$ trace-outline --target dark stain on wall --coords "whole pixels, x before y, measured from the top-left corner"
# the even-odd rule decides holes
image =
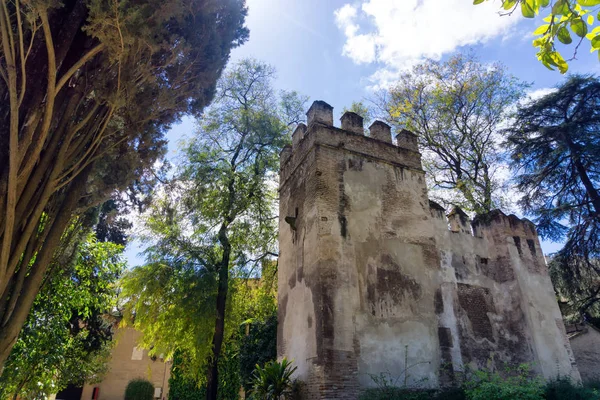
[[[520,305],[520,294],[515,292],[510,303],[498,311],[494,305],[493,296],[488,288],[458,283],[458,302],[456,311],[458,319],[460,349],[464,363],[473,363],[480,368],[488,368],[491,361],[494,368],[498,368],[502,372],[507,366],[514,367],[524,363],[534,362],[534,358],[526,332],[527,326],[524,314]],[[494,320],[490,319],[489,315],[494,315]]]
[[[467,260],[465,256],[453,252],[451,264],[455,271],[455,275],[458,281],[463,280],[469,275],[469,269],[467,264]]]
[[[513,281],[515,277],[514,271],[509,256],[497,256],[494,260],[490,260],[486,258],[478,258],[478,265],[481,272],[486,276],[497,282],[502,283]]]
[[[402,272],[402,268],[396,263],[390,255],[386,254],[382,254],[380,258],[380,266],[369,265],[368,269],[369,273],[377,277],[369,281],[367,285],[367,300],[369,304],[369,309],[372,315],[380,317],[394,316],[394,306],[408,302],[411,306],[422,297],[422,290],[421,286],[416,280]]]
[[[521,238],[518,236],[513,236],[513,239],[517,248],[519,255],[521,256],[523,255],[523,251],[521,245]]]
[[[458,298],[461,308],[465,311],[470,322],[474,334],[476,338],[485,338],[491,341],[494,341],[492,326],[487,312],[494,312],[492,299],[488,288],[481,287],[462,283],[458,283]]]
[[[536,254],[536,249],[534,240],[530,239],[527,239],[527,243],[530,251],[533,257],[534,256],[535,258]]]
[[[277,335],[277,348],[278,354],[283,354],[285,351],[285,343],[283,334],[284,330],[284,324],[288,299],[288,295],[286,293],[284,296],[280,296],[278,300],[278,308],[277,310],[278,314]]]
[[[439,343],[442,348],[444,347],[451,348],[453,347],[453,341],[451,332],[450,328],[444,327],[438,327],[438,335]]]
[[[338,219],[340,226],[340,234],[344,240],[347,236],[347,223],[346,212],[349,211],[349,201],[348,197],[345,193],[344,174],[346,170],[346,162],[343,158],[338,164],[338,178],[339,194],[338,215]]]
[[[441,288],[437,288],[435,292],[434,297],[434,303],[435,313],[439,315],[440,313],[441,315],[444,311],[444,306]]]

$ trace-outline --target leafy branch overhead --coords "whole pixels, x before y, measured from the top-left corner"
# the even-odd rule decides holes
[[[134,2],[98,0],[28,1],[0,0],[0,186],[0,344],[0,371],[15,342],[47,274],[57,273],[49,270],[53,256],[70,221],[109,199],[137,198],[146,201],[154,180],[153,165],[166,154],[165,132],[185,114],[199,114],[215,95],[216,83],[228,59],[231,48],[244,42],[248,34],[244,24],[246,9],[242,0],[211,1],[145,0]]]
[[[536,37],[533,41],[533,46],[538,49],[537,58],[543,65],[552,70],[556,68],[562,73],[568,72],[568,62],[576,58],[579,48],[585,41],[589,41],[591,46],[590,52],[597,52],[600,60],[600,26],[598,22],[600,18],[600,0],[503,0],[502,6],[504,14],[511,14],[519,9],[525,18],[532,18],[541,13],[548,13],[543,20],[545,23],[539,26],[533,33]],[[566,60],[557,49],[557,41],[565,45],[576,45],[571,59]],[[473,0],[475,5],[482,3],[487,0]]]

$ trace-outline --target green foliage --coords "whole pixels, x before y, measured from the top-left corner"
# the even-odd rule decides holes
[[[252,383],[252,376],[254,369],[257,365],[261,367],[267,362],[275,360],[277,356],[277,347],[276,343],[277,337],[277,315],[275,314],[263,321],[257,320],[247,322],[248,326],[248,335],[242,335],[240,342],[240,378],[244,387],[247,391],[251,389]]]
[[[563,75],[568,69],[568,64],[556,47],[557,41],[567,46],[574,41],[570,32],[574,34],[576,42],[573,58],[575,58],[579,47],[585,39],[591,44],[590,52],[597,52],[600,48],[600,25],[598,25],[600,0],[558,0],[551,2],[547,0],[502,0],[502,7],[505,13],[513,13],[518,7],[525,18],[533,18],[541,12],[545,13],[544,23],[534,30],[534,35],[538,36],[533,42],[533,46],[538,49],[537,57],[540,62],[550,70],[558,69]],[[474,0],[474,4],[481,4],[485,0]],[[600,58],[600,51],[597,56]]]
[[[190,374],[185,372],[186,366],[186,357],[181,351],[177,351],[174,353],[169,382],[169,400],[206,400],[206,389],[198,384],[197,380],[190,378]]]
[[[596,400],[600,399],[600,392],[596,389],[573,383],[569,378],[560,378],[547,383],[544,389],[546,400],[561,400],[565,399],[574,400]]]
[[[501,376],[498,372],[485,371],[485,370],[474,371],[473,376],[469,380],[464,383],[465,392],[467,400],[511,400],[515,399],[530,400],[544,400],[544,386],[541,380],[536,377],[532,378],[529,366],[524,364],[519,367],[516,371],[516,375],[505,377]]]
[[[105,313],[110,312],[116,301],[115,284],[125,265],[121,258],[123,247],[110,242],[98,242],[93,234],[87,234],[74,224],[63,241],[64,251],[55,261],[55,267],[60,273],[51,274],[37,297],[22,331],[5,365],[5,369],[0,380],[0,399],[11,398],[16,394],[23,398],[43,397],[61,390],[69,384],[81,384],[85,381],[101,379],[106,369],[112,343],[112,323],[102,317]]]
[[[77,0],[24,2],[1,0],[4,17],[0,21],[0,77],[0,189],[0,317],[3,329],[0,338],[0,371],[48,273],[61,273],[60,269],[51,269],[52,258],[70,221],[109,198],[123,199],[125,192],[139,204],[145,203],[155,182],[154,165],[166,152],[165,132],[185,114],[198,115],[216,94],[216,83],[228,60],[231,49],[247,40],[248,31],[244,26],[246,11],[244,0],[145,0],[135,1]]]
[[[268,361],[276,360],[277,324],[277,300],[276,296],[277,280],[277,264],[273,262],[262,262],[261,280],[255,284],[251,281],[238,287],[234,294],[234,300],[239,306],[237,312],[244,321],[240,328],[239,344],[240,348],[240,378],[246,391],[250,390],[252,374],[256,365],[262,366]]]
[[[410,71],[402,74],[396,84],[381,94],[378,103],[387,120],[399,129],[405,128],[417,134],[430,187],[434,198],[446,205],[456,205],[465,210],[480,213],[487,212],[503,204],[503,182],[498,175],[499,169],[503,164],[497,131],[503,122],[507,120],[509,108],[521,98],[527,85],[515,78],[500,64],[482,64],[471,54],[458,54],[443,62],[429,60],[417,65]]]
[[[285,358],[283,358],[280,363],[274,360],[268,362],[262,367],[257,365],[253,373],[252,382],[253,387],[252,394],[252,399],[263,400],[274,400],[287,399],[292,394],[293,386],[292,376],[298,367],[292,367],[292,363]]]
[[[154,396],[154,388],[153,384],[149,381],[145,379],[134,379],[129,382],[126,388],[125,394],[124,396],[125,400],[153,400]]]
[[[244,311],[251,296],[245,298],[236,294],[243,293],[246,280],[258,275],[256,269],[276,256],[276,233],[275,202],[277,195],[273,182],[278,166],[278,156],[281,149],[289,140],[291,124],[301,117],[305,100],[294,93],[275,93],[272,87],[274,72],[272,67],[254,60],[241,60],[225,72],[217,87],[216,100],[198,121],[198,132],[184,147],[184,158],[175,175],[175,179],[167,184],[151,206],[145,219],[146,239],[150,245],[146,253],[147,264],[129,271],[122,281],[124,297],[129,298],[125,314],[144,335],[142,345],[154,348],[150,351],[171,354],[177,349],[183,352],[189,360],[188,372],[205,371],[210,362],[208,389],[214,388],[215,365],[218,361],[221,344],[233,340],[242,322],[249,317]],[[259,300],[273,305],[272,297],[259,296]]]
[[[600,272],[600,83],[596,77],[575,75],[568,79],[553,92],[535,101],[521,105],[518,109],[513,123],[506,131],[517,188],[523,195],[518,203],[526,213],[535,217],[534,221],[542,237],[556,241],[566,240],[565,246],[552,258],[549,269],[555,286],[560,295],[566,297],[580,314],[590,313],[595,317],[600,316],[600,288],[598,279]]]
[[[191,375],[189,369],[191,366],[188,359],[180,351],[176,351],[173,360],[169,382],[169,400],[206,400],[206,377],[200,371],[196,371],[196,380]],[[224,351],[219,361],[219,379],[218,400],[225,400],[237,399],[239,394],[239,390],[241,386],[239,374],[239,361],[235,342],[229,342],[224,345]]]
[[[461,387],[453,387],[441,389],[421,389],[395,386],[395,381],[391,380],[384,375],[372,377],[376,387],[365,390],[360,396],[360,400],[423,400],[427,399],[450,400],[543,400],[580,400],[595,400],[600,399],[600,388],[589,385],[574,384],[569,378],[561,378],[545,383],[538,377],[532,376],[530,368],[526,363],[515,369],[507,369],[504,374],[485,370],[468,371],[463,375]]]

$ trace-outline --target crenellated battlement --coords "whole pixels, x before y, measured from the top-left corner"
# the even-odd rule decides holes
[[[416,135],[406,130],[400,131],[396,136],[396,144],[392,140],[392,131],[389,125],[381,121],[375,121],[369,128],[369,136],[364,135],[363,117],[353,112],[345,112],[340,119],[342,128],[334,127],[333,122],[333,107],[323,101],[314,101],[307,113],[307,124],[299,123],[292,135],[292,145],[285,146],[280,155],[280,177],[284,182],[305,158],[309,152],[320,146],[328,146],[373,159],[377,159],[422,172],[421,157],[417,145]]]
[[[299,124],[292,135],[292,144],[282,149],[280,164],[278,303],[278,356],[296,360],[298,378],[306,382],[305,399],[357,399],[363,389],[373,385],[370,375],[403,370],[406,364],[413,366],[407,384],[436,387],[453,384],[457,373],[468,365],[473,368],[488,367],[491,361],[498,370],[529,362],[538,373],[550,380],[558,375],[579,379],[534,225],[530,221],[495,210],[472,219],[458,207],[448,211],[429,199],[415,134],[401,129],[393,139],[391,126],[376,120],[365,134],[363,117],[348,111],[341,118],[341,128],[333,126],[333,107],[322,101],[315,101],[307,112],[307,124]]]

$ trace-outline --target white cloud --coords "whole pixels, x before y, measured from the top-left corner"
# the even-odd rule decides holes
[[[334,12],[336,25],[342,30],[346,38],[342,53],[358,64],[378,63],[382,67],[371,77],[376,83],[383,84],[397,71],[411,66],[425,58],[439,59],[445,54],[453,52],[459,47],[485,42],[495,37],[508,35],[511,27],[519,21],[518,12],[510,16],[500,16],[498,12],[500,5],[497,1],[487,1],[475,7],[470,0],[363,0],[359,5],[346,4]]]
[[[526,93],[526,97],[528,101],[532,101],[537,100],[549,94],[556,92],[559,89],[555,88],[539,88],[541,89],[537,89],[530,91]]]

